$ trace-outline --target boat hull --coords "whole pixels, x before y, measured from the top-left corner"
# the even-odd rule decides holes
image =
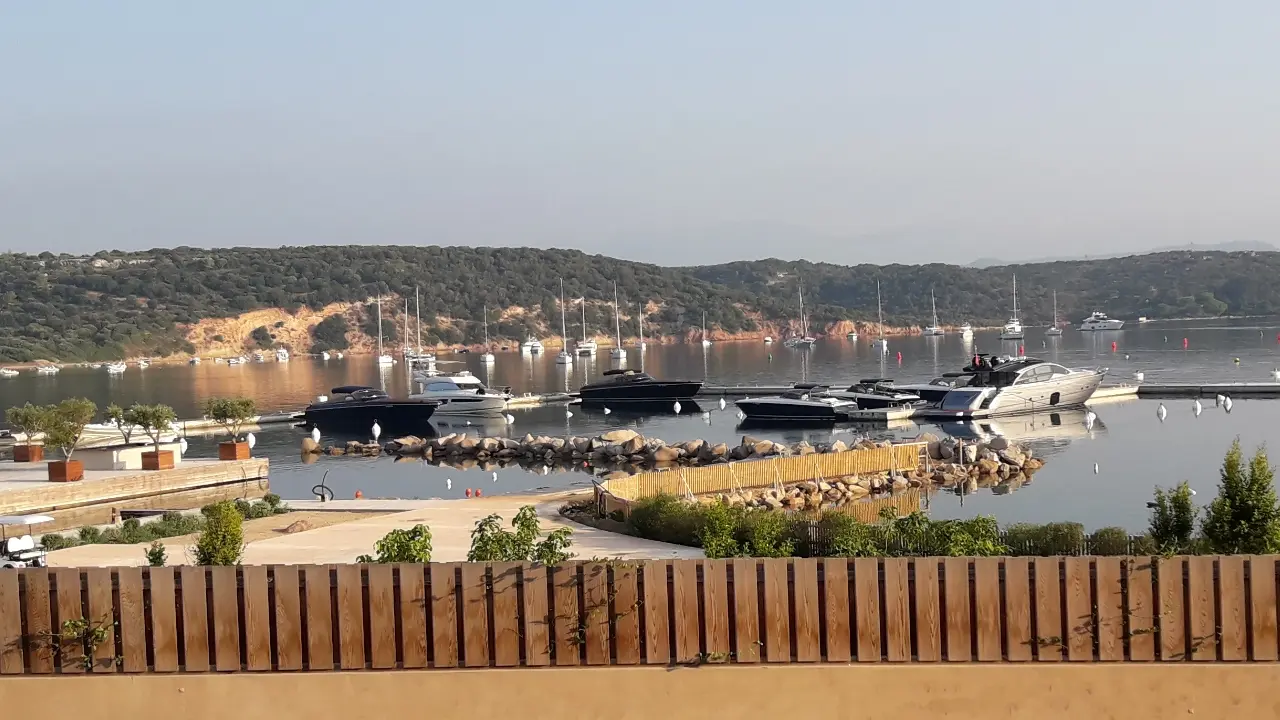
[[[384,434],[414,434],[435,433],[429,422],[439,405],[434,401],[371,400],[362,402],[339,401],[330,403],[318,403],[307,407],[302,416],[303,423],[309,427],[318,427],[323,432],[367,434],[376,420]]]
[[[1000,388],[958,388],[948,393],[938,407],[928,411],[927,415],[960,418],[982,418],[1040,412],[1083,406],[1095,392],[1105,377],[1105,370],[1079,372],[1050,381],[1008,386]]]
[[[831,423],[844,422],[851,419],[850,413],[858,409],[854,403],[835,406],[825,402],[803,400],[772,398],[759,398],[761,399],[740,400],[736,404],[746,417],[746,421],[776,423]]]
[[[583,403],[606,404],[675,402],[692,400],[700,390],[703,383],[699,381],[666,381],[664,382],[646,382],[607,384],[594,387],[590,385],[584,386],[579,390],[579,397]]]

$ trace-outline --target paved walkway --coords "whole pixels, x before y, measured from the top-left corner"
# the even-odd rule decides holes
[[[284,535],[251,543],[246,546],[243,564],[313,564],[350,563],[360,554],[373,554],[374,544],[391,530],[424,523],[431,527],[434,562],[464,561],[470,546],[470,534],[477,520],[496,512],[507,522],[524,505],[535,504],[544,532],[566,526],[573,530],[572,552],[579,558],[604,557],[637,558],[699,558],[704,556],[700,549],[657,542],[609,532],[569,522],[557,512],[570,493],[556,495],[512,496],[458,500],[417,501],[422,507],[408,511],[371,517],[290,535]],[[57,567],[135,566],[144,564],[143,553],[146,544],[132,545],[88,545],[49,553],[49,565]],[[171,564],[186,564],[187,545],[166,545]]]

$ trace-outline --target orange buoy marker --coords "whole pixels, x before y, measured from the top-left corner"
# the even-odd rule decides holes
[[[354,494],[354,498],[357,499],[361,499],[363,498],[363,494],[361,490],[356,490]]]
[[[469,498],[472,496],[472,490],[468,487],[465,491],[465,496]]]

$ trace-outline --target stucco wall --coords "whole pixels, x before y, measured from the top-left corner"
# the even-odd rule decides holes
[[[0,681],[0,705],[6,718],[79,717],[173,720],[244,720],[298,718],[385,719],[398,717],[555,719],[602,718],[617,720],[660,718],[664,720],[749,717],[1029,718],[1040,720],[1122,717],[1126,720],[1229,717],[1246,718],[1280,717],[1280,664],[1227,665],[1222,663],[1165,665],[973,665],[700,667],[681,669],[633,668],[367,672],[356,673],[153,675],[90,677],[12,677]]]

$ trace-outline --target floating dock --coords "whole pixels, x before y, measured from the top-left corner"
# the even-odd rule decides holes
[[[1144,383],[1136,387],[1138,397],[1166,398],[1173,397],[1196,397],[1222,395],[1236,397],[1276,397],[1280,396],[1280,383],[1228,383],[1206,384],[1182,384]]]

